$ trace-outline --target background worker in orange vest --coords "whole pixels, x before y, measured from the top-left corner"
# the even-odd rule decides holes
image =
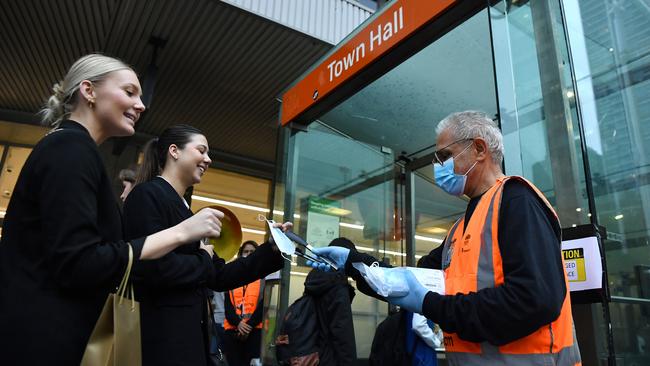
[[[433,162],[436,184],[448,193],[457,196],[467,195],[470,199],[465,213],[453,226],[442,245],[428,255],[445,273],[446,296],[427,291],[408,270],[402,272],[410,290],[406,296],[385,298],[390,302],[411,311],[421,313],[440,326],[445,333],[445,347],[449,365],[579,365],[581,361],[573,327],[568,286],[561,254],[561,232],[557,215],[538,189],[523,178],[505,176],[502,171],[503,151],[502,135],[496,124],[485,114],[473,110],[449,115],[437,127],[437,148]],[[367,286],[359,286],[362,279],[350,264],[356,262],[372,263],[375,259],[363,253],[347,251],[342,248],[319,248],[316,252],[346,266],[346,272],[357,280],[358,289],[374,296]]]
[[[226,292],[224,301],[225,311],[224,327],[225,331],[225,353],[229,366],[249,366],[252,359],[260,357],[263,302],[264,280],[256,280],[248,285]],[[258,245],[255,241],[250,240],[243,243],[238,252],[238,258],[244,258],[251,254],[257,249]]]

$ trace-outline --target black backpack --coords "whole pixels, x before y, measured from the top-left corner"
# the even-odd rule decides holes
[[[404,366],[411,365],[411,358],[406,348],[406,332],[405,315],[404,311],[400,311],[390,315],[379,324],[376,330],[369,357],[369,366]]]
[[[319,359],[319,328],[318,319],[315,302],[311,296],[304,294],[288,307],[275,342],[276,352],[276,359],[280,365],[318,365]]]

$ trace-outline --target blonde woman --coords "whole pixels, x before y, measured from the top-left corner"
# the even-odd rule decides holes
[[[1,340],[0,365],[74,365],[80,363],[87,341],[109,292],[115,289],[126,268],[129,255],[129,244],[122,240],[123,233],[120,212],[97,146],[110,137],[132,135],[136,124],[145,107],[141,100],[141,87],[135,71],[119,60],[96,53],[79,58],[72,66],[62,82],[53,87],[54,92],[43,111],[43,123],[55,128],[34,147],[19,176],[5,216],[0,247],[0,336]],[[219,235],[223,213],[207,209],[173,227],[130,240],[135,262],[159,258],[179,246],[203,237]]]

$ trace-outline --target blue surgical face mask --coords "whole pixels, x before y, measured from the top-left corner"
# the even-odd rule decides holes
[[[452,157],[445,161],[443,165],[437,164],[439,163],[434,164],[434,170],[435,184],[451,195],[456,196],[460,196],[463,194],[465,185],[467,180],[467,176],[472,169],[476,166],[477,162],[476,161],[464,175],[455,174],[454,169],[454,158]]]

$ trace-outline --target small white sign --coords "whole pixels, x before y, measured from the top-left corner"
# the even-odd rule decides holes
[[[339,236],[339,223],[340,221],[338,216],[330,215],[309,211],[308,213],[307,224],[306,241],[314,247],[316,248],[325,247],[333,240]]]
[[[562,241],[562,255],[564,260],[564,264],[571,291],[578,291],[602,288],[602,264],[597,237],[588,237],[579,239]]]

